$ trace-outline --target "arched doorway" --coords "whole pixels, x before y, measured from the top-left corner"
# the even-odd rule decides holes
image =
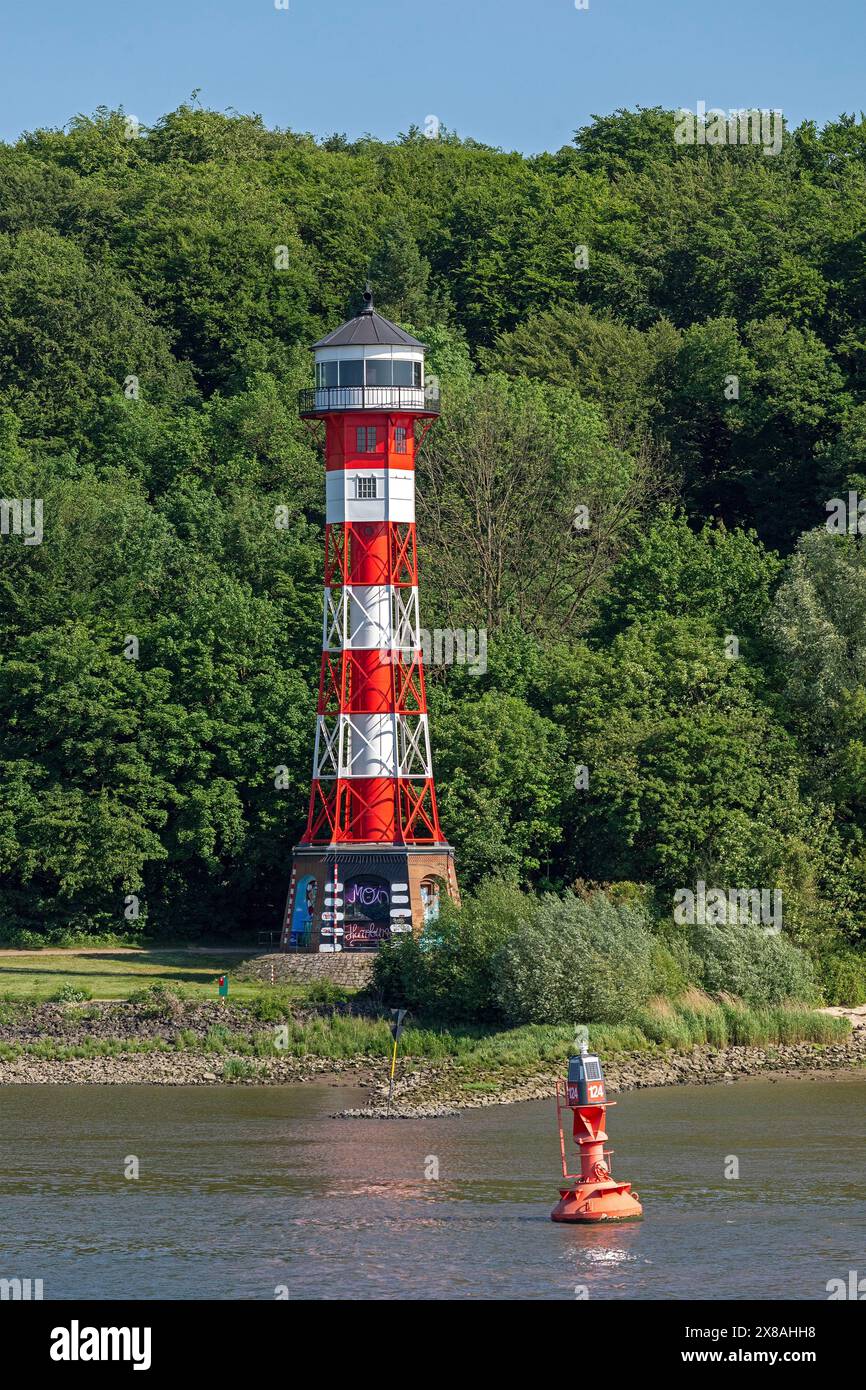
[[[420,885],[420,890],[423,913],[423,925],[425,929],[429,927],[438,920],[441,906],[442,893],[445,886],[442,880],[432,875],[423,879]]]

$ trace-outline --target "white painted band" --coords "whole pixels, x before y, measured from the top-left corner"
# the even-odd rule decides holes
[[[412,470],[354,466],[339,470],[329,470],[326,475],[326,521],[330,524],[341,524],[347,522],[392,522],[407,523],[415,521],[415,476]],[[357,495],[365,490],[365,480],[375,480],[377,496],[371,498]]]

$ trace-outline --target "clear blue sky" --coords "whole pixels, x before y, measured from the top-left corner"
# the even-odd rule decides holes
[[[589,11],[577,11],[573,0],[290,0],[287,12],[269,0],[5,0],[0,29],[0,139],[42,126],[63,126],[75,113],[92,113],[97,105],[120,106],[147,125],[200,89],[203,105],[260,113],[267,123],[323,135],[335,131],[389,138],[432,115],[462,135],[525,152],[560,148],[592,112],[607,113],[620,106],[651,105],[782,108],[791,125],[808,116],[820,122],[866,105],[866,3],[861,0],[590,0]]]

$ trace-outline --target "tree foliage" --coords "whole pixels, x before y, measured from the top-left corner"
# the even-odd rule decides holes
[[[43,500],[43,544],[0,534],[0,910],[3,926],[179,931],[275,927],[287,881],[289,848],[303,825],[318,660],[323,532],[321,457],[296,416],[296,390],[310,383],[309,343],[347,316],[368,277],[382,307],[430,344],[429,368],[441,379],[444,412],[418,460],[423,623],[487,632],[487,661],[430,670],[429,692],[442,817],[468,888],[490,874],[560,892],[574,879],[646,883],[663,909],[672,889],[712,874],[724,885],[783,887],[789,928],[828,957],[841,991],[861,977],[844,953],[863,937],[866,863],[866,685],[861,638],[864,598],[860,531],[826,535],[826,503],[866,485],[866,123],[851,116],[789,132],[775,159],[755,147],[678,146],[672,113],[656,108],[596,116],[567,149],[526,158],[444,132],[437,141],[414,129],[390,143],[267,129],[261,119],[183,106],[141,132],[108,109],[0,147],[0,497]],[[123,916],[128,898],[140,898],[141,917]]]

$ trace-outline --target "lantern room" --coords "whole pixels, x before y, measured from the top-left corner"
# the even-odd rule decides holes
[[[300,392],[300,412],[303,417],[314,417],[335,411],[360,410],[383,411],[407,411],[424,416],[436,416],[439,412],[438,382],[425,379],[425,345],[374,310],[369,288],[364,296],[364,309],[355,317],[315,344],[315,389]]]

